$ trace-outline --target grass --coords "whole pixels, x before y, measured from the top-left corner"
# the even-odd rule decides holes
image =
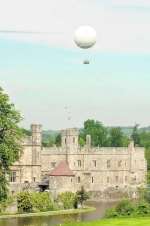
[[[150,217],[140,217],[138,218],[127,218],[111,219],[107,219],[94,221],[88,222],[75,222],[63,224],[62,226],[150,226]]]
[[[0,219],[15,218],[27,217],[42,216],[48,216],[63,215],[71,214],[82,213],[91,212],[95,210],[95,208],[93,207],[84,207],[86,208],[79,209],[75,209],[63,210],[51,211],[43,212],[29,213],[17,214],[19,213],[11,214],[4,214],[0,215]]]

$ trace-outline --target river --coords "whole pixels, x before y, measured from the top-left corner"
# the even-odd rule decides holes
[[[103,217],[107,208],[109,208],[115,205],[115,203],[103,202],[89,202],[88,205],[96,207],[96,210],[92,212],[86,213],[75,214],[69,215],[49,216],[31,217],[17,218],[5,219],[1,219],[0,222],[0,226],[53,226],[58,225],[65,222],[74,221],[86,221],[99,219]]]

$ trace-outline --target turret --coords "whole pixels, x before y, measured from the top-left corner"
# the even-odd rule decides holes
[[[86,148],[89,150],[91,147],[91,135],[86,135]]]
[[[42,127],[41,125],[33,124],[31,125],[32,137],[32,164],[35,165],[40,165],[40,157],[41,153],[42,137]]]
[[[41,146],[42,140],[42,126],[38,124],[33,124],[31,125],[32,137],[32,144],[34,145]]]
[[[79,133],[78,129],[74,128],[70,129],[62,130],[61,135],[61,142],[62,148],[69,150],[74,150],[78,149],[78,139]]]

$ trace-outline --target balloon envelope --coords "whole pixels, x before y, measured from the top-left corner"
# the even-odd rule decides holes
[[[77,46],[81,48],[86,49],[92,47],[96,42],[96,32],[92,27],[88,26],[82,26],[80,27],[75,31],[74,40]]]

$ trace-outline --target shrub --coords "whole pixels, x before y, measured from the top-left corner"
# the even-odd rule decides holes
[[[128,216],[134,213],[134,206],[131,201],[127,200],[122,200],[121,203],[120,201],[116,207],[116,211],[118,215],[123,216]]]
[[[58,198],[58,202],[61,202],[63,204],[63,208],[66,209],[70,209],[74,208],[76,199],[76,195],[74,193],[70,192],[66,192],[59,194]]]
[[[89,193],[86,192],[83,186],[82,185],[81,190],[77,191],[76,194],[76,202],[81,204],[82,207],[83,203],[83,202],[89,199]]]
[[[105,214],[106,218],[113,218],[118,216],[118,213],[116,212],[116,208],[109,208],[111,209],[107,209]]]
[[[142,216],[142,215],[146,215],[150,214],[150,208],[149,204],[144,201],[142,201],[138,203],[136,209],[136,214]]]
[[[42,212],[43,210],[43,212],[46,211],[54,210],[54,204],[51,198],[49,193],[45,192],[37,193],[33,192],[35,193],[32,193],[32,200],[33,208],[35,208],[37,210]]]
[[[17,204],[18,210],[20,213],[27,212],[32,212],[33,208],[32,197],[31,193],[27,192],[29,191],[24,191],[19,193],[18,192],[17,199]]]
[[[6,208],[13,203],[14,199],[12,196],[8,196],[7,199],[0,202],[0,213],[5,212]]]

